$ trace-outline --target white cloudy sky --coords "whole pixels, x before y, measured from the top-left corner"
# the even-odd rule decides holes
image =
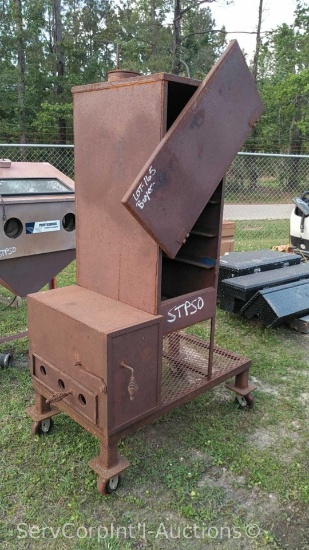
[[[224,6],[222,0],[209,5],[216,23],[216,28],[220,28],[224,24],[227,31],[256,31],[258,19],[259,0],[234,0],[234,4],[229,6]],[[296,3],[296,0],[264,0],[263,7],[262,32],[273,29],[283,23],[291,24],[293,21],[293,15]],[[256,35],[236,34],[228,34],[226,39],[231,39],[236,38],[241,46],[251,57],[255,47]]]

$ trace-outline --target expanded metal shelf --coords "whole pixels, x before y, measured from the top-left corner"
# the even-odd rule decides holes
[[[213,346],[213,357],[210,352],[210,343],[200,338],[188,334],[182,331],[178,331],[164,336],[163,345],[162,381],[161,392],[161,401],[164,405],[177,400],[199,388],[205,390],[208,385],[213,387],[214,381],[217,386],[218,379],[224,380],[233,376],[237,370],[249,363],[248,359],[219,347]]]

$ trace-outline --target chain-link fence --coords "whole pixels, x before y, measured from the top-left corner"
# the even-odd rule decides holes
[[[289,218],[293,208],[292,198],[300,195],[309,188],[309,156],[254,153],[243,153],[238,154],[228,171],[226,178],[226,185],[224,215],[224,219],[236,221],[235,245],[237,250],[251,250],[271,247],[281,244],[289,244]],[[49,162],[67,175],[74,179],[74,145],[0,144],[0,157],[9,158],[13,161]]]
[[[302,195],[309,187],[309,156],[253,153],[239,153],[227,172],[225,197],[224,218],[236,221],[235,245],[237,250],[252,250],[271,247],[290,243],[289,219],[294,206],[292,198]]]
[[[239,153],[227,172],[224,212],[224,219],[236,221],[235,250],[255,250],[289,243],[289,218],[293,208],[292,198],[300,195],[309,188],[309,156],[293,156],[273,154],[247,153]],[[13,161],[34,162],[48,162],[70,177],[74,179],[74,145],[27,145],[0,144],[0,158],[9,158]],[[0,338],[27,330],[27,321],[25,300],[16,300],[4,287],[0,287]],[[14,351],[14,355],[26,353],[28,344],[27,339],[23,339],[0,346],[0,352]],[[75,283],[75,263],[73,263],[56,278],[59,286]]]
[[[36,144],[0,144],[0,158],[8,158],[13,162],[47,162],[51,164],[68,176],[73,179],[74,175],[74,145],[58,145]]]
[[[225,199],[227,203],[238,204],[270,204],[291,203],[291,198],[304,191],[309,185],[309,156],[254,153],[242,153],[238,154],[231,166],[227,174],[226,183],[226,192]]]

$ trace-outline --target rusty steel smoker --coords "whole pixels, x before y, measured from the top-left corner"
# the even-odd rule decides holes
[[[235,383],[228,386],[251,404],[250,392],[253,388],[248,381],[250,360],[214,346],[214,325],[223,198],[224,178],[227,169],[261,114],[263,106],[238,44],[234,40],[203,82],[167,74],[133,76],[125,72],[113,73],[112,81],[73,88],[74,108],[77,238],[77,285],[32,295],[28,299],[30,346],[30,362],[36,404],[27,410],[34,421],[33,432],[49,431],[52,416],[63,411],[99,439],[101,453],[88,464],[98,476],[98,490],[103,493],[117,489],[120,473],[129,465],[126,459],[118,455],[118,442],[120,438],[175,407],[235,375]],[[183,329],[208,318],[211,327],[209,342],[186,333]]]

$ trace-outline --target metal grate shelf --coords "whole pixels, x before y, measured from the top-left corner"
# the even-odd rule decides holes
[[[218,347],[214,346],[212,358],[210,352],[210,346],[209,342],[197,337],[188,334],[182,331],[177,331],[164,336],[163,343],[162,381],[161,402],[164,405],[173,402],[198,389],[210,385],[213,387],[213,382],[220,378],[221,381],[231,377],[246,364],[249,360],[244,357]]]

